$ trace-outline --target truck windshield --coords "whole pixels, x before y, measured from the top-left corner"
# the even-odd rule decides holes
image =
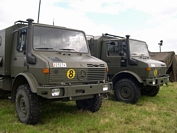
[[[36,26],[35,28],[34,26],[34,33],[33,46],[35,50],[39,50],[56,51],[64,51],[75,52],[84,53],[88,53],[88,49],[87,47],[85,38],[83,32],[82,32],[71,30],[55,28],[43,27]]]
[[[130,55],[133,56],[148,56],[149,57],[148,49],[146,43],[144,42],[139,41],[135,40],[130,40]]]

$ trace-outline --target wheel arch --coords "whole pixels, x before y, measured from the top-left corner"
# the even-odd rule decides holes
[[[113,89],[114,87],[114,86],[117,82],[118,81],[121,79],[126,78],[132,79],[134,82],[138,82],[140,84],[144,83],[143,82],[143,81],[140,76],[133,72],[129,71],[122,71],[118,73],[113,76],[112,80],[113,84]]]
[[[17,90],[20,85],[27,84],[29,85],[32,92],[35,93],[37,92],[37,89],[36,89],[38,85],[37,81],[36,80],[32,74],[27,72],[28,73],[21,73],[16,76],[14,82],[13,81],[12,94],[12,101],[15,101],[15,97]]]

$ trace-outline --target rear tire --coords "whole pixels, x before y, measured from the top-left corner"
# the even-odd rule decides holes
[[[160,86],[150,86],[146,87],[142,89],[141,90],[141,94],[144,95],[153,97],[157,95],[160,89]]]
[[[97,111],[101,108],[102,102],[102,97],[98,95],[94,95],[94,98],[81,100],[76,100],[77,107],[80,111],[81,109],[84,110],[88,110],[92,112],[96,112]]]
[[[32,125],[36,124],[40,121],[41,117],[41,103],[39,98],[36,94],[31,92],[29,85],[26,84],[24,85],[19,86],[17,91],[15,103],[16,105],[16,112],[19,120],[23,123],[30,124],[34,124]]]
[[[120,80],[116,83],[116,84],[114,88],[114,94],[117,101],[128,103],[134,104],[139,100],[140,96],[140,89],[138,85],[130,79],[122,79]]]

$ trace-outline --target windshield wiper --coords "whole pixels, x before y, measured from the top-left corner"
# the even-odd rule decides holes
[[[76,51],[73,49],[59,49],[60,52],[60,50],[63,51]]]
[[[145,53],[131,53],[131,55],[136,57],[145,58],[149,59],[149,56],[144,54]]]
[[[144,56],[144,53],[133,53],[130,55],[135,56]]]
[[[52,49],[54,48],[44,47],[42,48],[34,48],[37,49]]]
[[[144,53],[141,53],[138,55],[143,56],[144,56]]]
[[[138,53],[131,53],[132,56],[138,56]]]

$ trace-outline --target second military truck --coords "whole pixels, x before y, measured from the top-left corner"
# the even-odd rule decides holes
[[[116,100],[134,104],[137,102],[141,95],[156,96],[159,91],[160,86],[169,82],[169,77],[166,73],[166,64],[162,62],[154,60],[150,58],[147,46],[145,42],[138,40],[130,39],[128,34],[126,37],[122,37],[114,35],[108,34],[104,34],[101,36],[87,36],[87,40],[88,40],[91,52],[92,55],[105,61],[108,65],[109,71],[108,76],[113,83],[114,88],[114,92]]]
[[[13,25],[5,29],[0,31],[0,93],[7,91],[11,92],[11,97],[12,101],[15,101],[17,116],[21,122],[29,124],[35,124],[39,122],[41,117],[41,105],[44,101],[49,100],[51,101],[56,100],[64,101],[75,100],[77,105],[78,109],[88,110],[92,112],[96,112],[100,109],[102,102],[102,95],[110,91],[112,87],[112,83],[107,81],[107,73],[108,71],[107,64],[101,60],[91,56],[87,43],[85,33],[82,31],[57,26],[34,23],[32,19],[27,19],[27,21],[18,21]]]

